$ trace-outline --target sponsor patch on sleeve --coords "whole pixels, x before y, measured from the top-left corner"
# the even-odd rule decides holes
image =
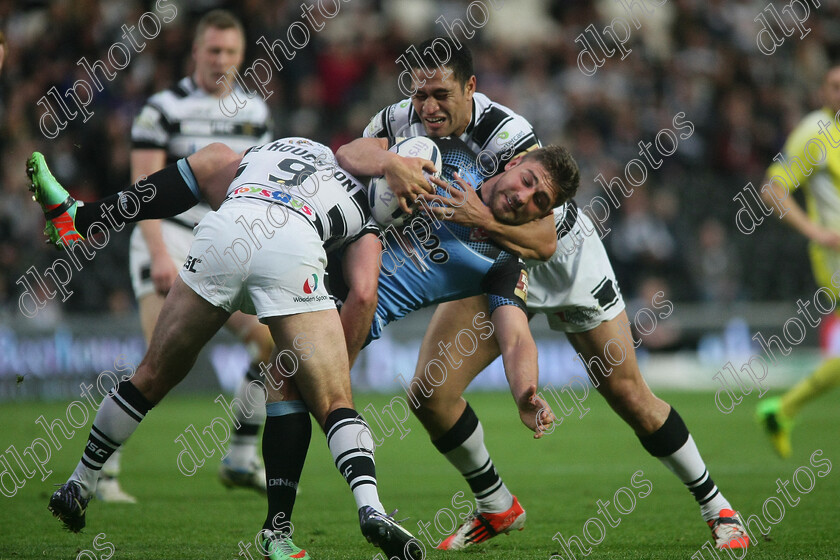
[[[528,272],[524,269],[520,271],[520,276],[514,291],[515,295],[522,299],[523,302],[527,302],[528,284]]]

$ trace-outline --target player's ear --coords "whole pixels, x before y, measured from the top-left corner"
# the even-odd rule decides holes
[[[524,156],[524,154],[521,154],[517,156],[508,161],[504,168],[506,171],[515,167],[521,163]]]
[[[476,78],[473,74],[466,82],[464,86],[464,90],[465,96],[471,99],[476,90]]]

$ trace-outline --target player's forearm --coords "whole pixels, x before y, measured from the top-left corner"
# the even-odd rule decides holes
[[[153,259],[167,254],[167,250],[163,238],[162,229],[160,224],[160,220],[145,220],[136,224],[147,245],[150,254]]]
[[[341,310],[340,316],[345,337],[350,367],[352,367],[369,335],[377,303],[376,299],[371,300],[351,291]]]
[[[527,397],[530,388],[539,385],[537,346],[532,339],[528,340],[523,337],[502,346],[502,353],[505,372],[511,392],[517,404],[521,404],[522,399]]]
[[[340,314],[348,352],[349,362],[352,366],[368,336],[378,300],[378,281],[381,244],[376,234],[368,233],[351,243],[346,249],[342,263],[342,267],[349,291]]]
[[[488,208],[489,218],[483,228],[494,241],[508,251],[522,258],[538,260],[548,260],[555,252],[557,240],[553,224],[553,216],[548,216],[527,224],[515,226],[500,223],[494,219]]]
[[[384,176],[388,165],[395,158],[400,156],[387,150],[387,140],[378,138],[360,138],[340,147],[336,152],[336,157],[338,164],[352,175],[361,176]]]

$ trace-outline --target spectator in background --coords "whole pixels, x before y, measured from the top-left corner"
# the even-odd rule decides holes
[[[674,274],[679,265],[677,261],[678,254],[676,242],[665,221],[656,212],[649,198],[647,187],[643,186],[634,188],[634,194],[621,201],[620,216],[609,235],[612,259],[620,286],[628,286],[632,293],[638,292],[642,277],[649,274],[664,275]]]
[[[268,106],[258,97],[248,98],[239,86],[235,86],[240,99],[249,99],[232,117],[223,113],[219,103],[228,92],[227,80],[232,80],[230,73],[238,70],[244,60],[245,36],[241,22],[227,11],[214,10],[203,16],[197,24],[192,53],[194,71],[171,88],[153,95],[136,118],[132,128],[131,173],[134,180],[141,180],[164,167],[214,142],[221,142],[240,152],[272,138]],[[211,210],[205,203],[167,220],[150,220],[139,223],[132,234],[130,252],[130,270],[144,335],[149,342],[163,304],[194,239],[193,228]],[[251,487],[265,493],[265,473],[259,462],[256,451],[257,437],[265,416],[264,410],[253,410],[250,415],[237,408],[236,419],[239,425],[233,431],[230,447],[219,470],[220,481],[227,487]],[[250,381],[259,380],[261,362],[270,362],[274,345],[267,327],[254,316],[236,312],[226,325],[248,347],[253,361],[237,395],[241,402],[250,402],[245,396]],[[117,450],[104,465],[96,492],[99,500],[132,503],[136,500],[121,489],[118,480],[121,451]]]
[[[6,48],[5,34],[0,30],[0,70],[2,70],[3,63],[5,58]]]
[[[702,301],[726,304],[736,300],[738,296],[740,268],[738,257],[731,245],[727,243],[725,226],[718,220],[710,217],[702,222],[697,237],[697,248],[692,253],[693,257],[692,276]]]

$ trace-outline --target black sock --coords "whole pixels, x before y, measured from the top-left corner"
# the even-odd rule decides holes
[[[263,528],[290,534],[290,520],[296,497],[297,488],[310,442],[311,432],[311,420],[308,412],[296,412],[279,416],[267,416],[263,433],[262,453],[266,471],[267,487],[268,513]]]
[[[661,427],[654,432],[648,435],[638,437],[645,450],[653,456],[659,458],[670,456],[684,446],[688,439],[690,434],[683,420],[676,410],[672,407],[666,420]]]
[[[181,164],[176,163],[152,174],[145,180],[139,181],[118,193],[93,202],[86,202],[76,210],[75,223],[77,231],[87,239],[90,225],[97,222],[109,229],[120,231],[126,223],[132,223],[148,219],[157,219],[175,216],[194,206],[199,202],[188,181],[197,189],[197,185],[187,162],[184,158]]]

